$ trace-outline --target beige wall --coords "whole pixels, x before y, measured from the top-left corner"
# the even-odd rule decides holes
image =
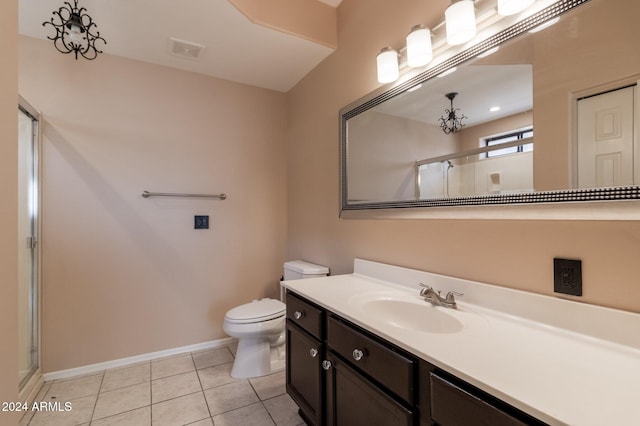
[[[640,312],[640,273],[637,260],[640,256],[640,222],[450,220],[342,220],[338,218],[339,198],[339,179],[338,110],[376,88],[375,54],[385,45],[402,46],[404,36],[414,24],[432,25],[440,19],[449,1],[404,0],[400,2],[381,0],[344,0],[338,9],[339,41],[337,51],[324,61],[290,92],[288,98],[288,258],[302,258],[330,266],[334,274],[350,272],[354,256],[546,294],[553,294],[553,256],[583,259],[583,301]],[[597,35],[604,38],[607,33],[603,32]]]
[[[265,296],[278,296],[278,283],[284,259],[286,235],[285,94],[107,55],[90,62],[58,53],[49,42],[24,37],[20,39],[20,93],[43,114],[43,198],[42,205],[43,311],[42,360],[44,373],[226,337],[221,327],[226,309]],[[227,193],[227,201],[168,198],[141,198],[142,190],[162,192]],[[194,215],[210,215],[210,230],[193,230]]]
[[[569,167],[571,152],[566,140],[573,130],[569,124],[572,120],[571,97],[567,94],[594,94],[614,88],[613,82],[635,76],[632,81],[637,80],[640,72],[640,55],[636,44],[640,37],[640,29],[637,19],[640,14],[640,6],[637,0],[616,0],[614,5],[607,1],[590,2],[580,7],[580,19],[570,19],[563,21],[563,25],[554,25],[536,34],[533,45],[534,117],[535,139],[545,141],[537,145],[534,151],[534,165],[543,164],[548,173],[539,173],[536,165],[536,190],[553,190],[571,187]],[[610,84],[606,88],[596,89],[602,84]],[[551,127],[541,123],[555,123]],[[616,87],[629,84],[628,80]],[[600,26],[602,31],[592,31]],[[569,51],[571,60],[566,60]]]
[[[0,237],[0,335],[2,340],[0,346],[0,401],[16,401],[18,396],[18,268],[17,245],[18,220],[17,216],[18,208],[18,143],[17,111],[18,99],[17,83],[18,77],[17,42],[18,0],[8,0],[0,3],[0,50],[3,56],[0,69]],[[0,425],[15,424],[18,419],[17,413],[0,412]]]
[[[351,200],[358,202],[364,201],[373,202],[408,200],[416,200],[416,161],[447,154],[455,151],[455,137],[446,136],[438,126],[374,111],[370,111],[350,119],[349,124],[347,145],[349,162],[348,193]]]

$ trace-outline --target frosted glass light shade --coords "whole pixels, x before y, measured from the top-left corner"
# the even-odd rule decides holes
[[[433,58],[432,48],[431,33],[430,29],[419,26],[415,26],[406,38],[407,60],[407,64],[412,67],[420,67],[428,64]]]
[[[77,25],[73,23],[71,24],[70,24],[68,29],[69,39],[70,42],[76,44],[76,45],[80,45],[82,41],[82,32],[81,28]]]
[[[526,9],[532,5],[535,0],[498,0],[497,5],[498,14],[502,16],[506,16],[513,15],[522,11]]]
[[[457,45],[466,43],[476,35],[476,26],[474,4],[472,0],[461,0],[452,4],[446,9],[445,13],[446,31],[447,43],[451,45]]]
[[[390,47],[384,47],[377,56],[377,70],[378,82],[383,83],[389,83],[398,79],[399,75],[398,52]]]

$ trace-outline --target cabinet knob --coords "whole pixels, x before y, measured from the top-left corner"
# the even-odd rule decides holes
[[[322,368],[325,370],[329,370],[332,366],[332,362],[328,360],[324,360],[322,363]]]
[[[363,351],[358,349],[354,349],[352,353],[353,358],[355,361],[359,361],[364,357],[364,353]]]
[[[314,348],[311,348],[310,351],[310,355],[312,358],[316,358],[317,357],[319,353],[318,349]]]
[[[297,320],[301,319],[304,315],[304,313],[300,311],[295,311],[294,314],[294,318]]]

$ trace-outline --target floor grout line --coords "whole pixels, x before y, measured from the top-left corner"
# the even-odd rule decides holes
[[[148,418],[152,425],[154,420],[159,421],[159,418],[154,419],[154,405],[158,405],[189,396],[192,396],[193,403],[197,404],[198,410],[202,410],[201,414],[208,416],[202,419],[191,421],[187,424],[198,423],[208,419],[214,423],[211,405],[205,394],[206,391],[235,383],[241,383],[244,381],[248,385],[257,401],[252,403],[245,403],[240,406],[215,414],[218,416],[223,416],[256,405],[255,411],[259,405],[262,410],[258,410],[260,418],[266,419],[262,411],[266,411],[267,415],[273,425],[278,425],[275,418],[280,418],[281,414],[276,411],[273,414],[267,407],[266,402],[286,395],[286,392],[269,396],[263,400],[256,388],[260,388],[266,391],[265,395],[269,395],[273,385],[280,386],[278,379],[273,382],[266,381],[266,386],[258,381],[259,386],[255,385],[251,379],[237,379],[225,376],[231,373],[223,368],[218,371],[213,371],[211,376],[206,377],[211,383],[222,382],[205,389],[203,376],[199,373],[210,368],[225,366],[232,364],[235,357],[230,347],[225,345],[225,347],[193,352],[188,352],[192,370],[184,371],[166,376],[153,379],[153,361],[161,361],[179,357],[177,356],[171,356],[141,363],[131,366],[91,373],[73,378],[60,380],[54,380],[43,385],[48,387],[43,389],[41,399],[44,400],[51,391],[51,386],[55,383],[61,383],[77,379],[86,378],[92,376],[100,375],[97,394],[88,395],[81,397],[96,396],[91,407],[87,404],[83,410],[87,410],[87,415],[90,408],[89,422],[91,423],[121,415],[126,415],[137,410],[148,409]],[[137,385],[142,393],[146,387],[141,385],[148,384],[148,401],[145,405],[110,414],[99,419],[94,419],[100,398],[106,396],[111,392],[120,391]],[[185,377],[184,380],[178,379],[172,383],[159,385],[162,386],[182,386],[179,384],[184,383],[187,387],[181,389],[188,392],[182,395],[174,396],[166,400],[155,402],[153,401],[154,393],[154,383],[160,380],[173,378],[184,374],[196,374],[197,387],[193,377]],[[148,366],[148,372],[144,372],[144,376],[140,377],[138,372],[131,371],[132,376],[143,380],[137,383],[128,383],[127,380],[131,378],[126,373],[119,376],[109,376],[109,372],[138,367],[143,368]],[[62,388],[57,388],[56,395],[60,401],[64,398],[64,394],[68,391],[70,395],[79,390],[83,392],[85,388],[74,389],[72,384],[68,389]],[[165,395],[173,395],[181,392],[172,393],[172,387],[159,387],[155,389]],[[78,386],[88,386],[87,390],[96,385],[96,379],[85,382],[80,382]],[[105,413],[110,411],[112,407],[106,405],[100,409]],[[32,416],[24,426],[32,425],[35,416]],[[204,407],[197,397],[193,395],[199,394],[204,400]],[[167,365],[167,371],[171,371],[173,366]],[[132,414],[135,416],[142,415],[146,415],[146,413]],[[105,385],[110,386],[109,390],[104,390]],[[217,353],[205,354],[210,351],[216,351]],[[198,359],[201,367],[197,366],[196,359]],[[280,373],[280,372],[263,376],[266,377]],[[273,410],[278,404],[271,404]],[[120,386],[121,383],[127,383],[126,386]],[[59,420],[64,421],[64,417],[59,417]],[[177,368],[182,364],[176,363]],[[185,360],[182,365],[188,364]],[[196,391],[191,391],[196,388],[200,389]],[[284,413],[287,417],[291,414]],[[137,394],[139,398],[142,394]],[[141,402],[147,398],[142,398]],[[213,364],[208,365],[209,361]],[[224,349],[225,352],[219,352]],[[206,406],[206,412],[203,410]],[[300,423],[291,423],[298,425]],[[155,414],[157,416],[160,411]],[[228,379],[232,381],[225,381]]]
[[[101,392],[102,386],[104,382],[105,374],[104,370],[100,381],[100,385],[98,388],[98,394],[96,395],[96,399],[94,403],[89,422],[93,422],[93,419],[98,402]]]

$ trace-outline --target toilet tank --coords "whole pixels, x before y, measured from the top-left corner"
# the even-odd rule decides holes
[[[284,263],[284,280],[291,280],[309,278],[327,276],[329,273],[329,268],[324,266],[314,264],[299,260],[289,261]]]

